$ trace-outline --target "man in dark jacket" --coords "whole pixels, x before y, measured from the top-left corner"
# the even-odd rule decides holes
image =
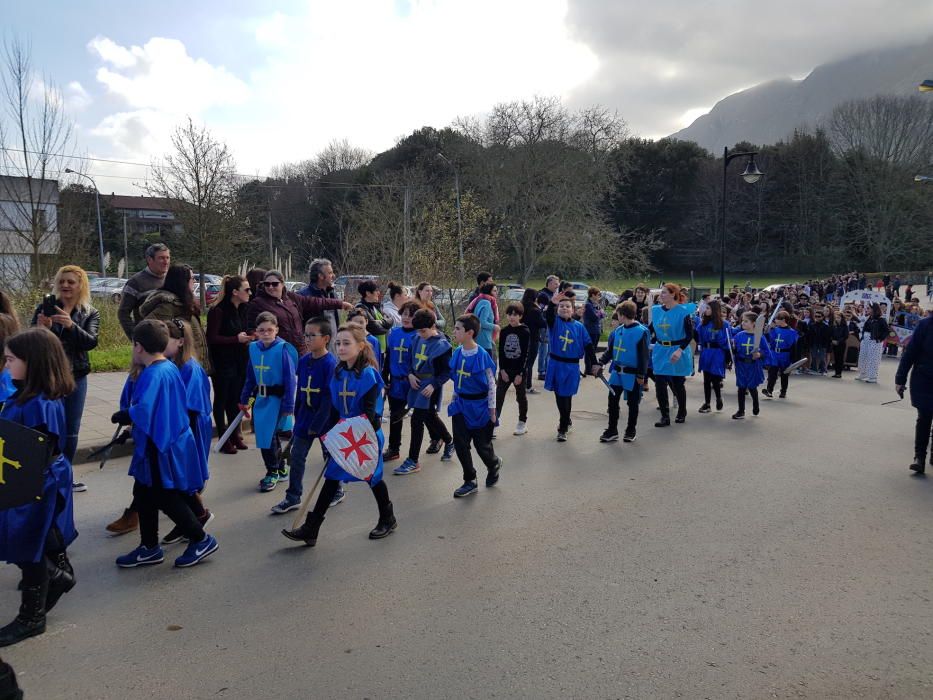
[[[150,293],[162,287],[171,262],[170,250],[165,244],[157,243],[149,246],[145,253],[147,266],[131,277],[126,283],[122,291],[121,302],[117,313],[119,322],[127,338],[131,340],[134,328],[143,319],[139,311],[142,304]]]
[[[335,275],[331,261],[327,259],[320,258],[312,261],[309,268],[309,285],[298,293],[302,296],[311,298],[338,299],[334,287]],[[333,332],[329,346],[330,352],[334,351],[334,344],[337,330],[340,326],[340,319],[338,310],[324,312],[323,316],[331,321]]]
[[[919,475],[925,473],[925,462],[933,424],[933,317],[928,316],[919,322],[901,358],[895,377],[895,385],[898,393],[902,398],[910,375],[910,397],[911,403],[918,413],[915,430],[915,456],[910,468]]]

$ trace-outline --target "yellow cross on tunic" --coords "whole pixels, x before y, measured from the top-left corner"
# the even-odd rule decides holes
[[[754,342],[751,337],[747,337],[746,342],[741,344],[741,347],[745,348],[748,356],[752,356],[752,348],[754,348]]]
[[[620,345],[617,346],[615,355],[614,359],[617,363],[621,363],[623,359],[623,356],[626,351],[625,347]]]
[[[309,375],[307,379],[307,383],[306,387],[303,387],[299,390],[306,394],[306,405],[311,408],[312,405],[312,393],[320,393],[321,390],[318,388],[312,388],[311,383],[313,377]]]
[[[780,352],[781,345],[782,345],[784,341],[783,337],[779,336],[775,339],[775,347],[776,351]]]
[[[344,377],[343,390],[337,394],[343,399],[344,407],[344,413],[348,415],[349,414],[349,410],[347,402],[347,397],[356,397],[356,392],[347,391],[348,378]]]
[[[0,437],[0,484],[6,484],[5,480],[3,476],[3,468],[5,465],[9,465],[16,469],[20,469],[22,467],[21,462],[7,458],[4,451],[5,445],[5,440]]]
[[[415,356],[418,361],[415,368],[417,369],[429,358],[424,352],[427,344],[422,344]]]
[[[458,376],[457,381],[457,387],[458,391],[461,389],[463,377],[465,376],[469,377],[472,373],[464,370],[465,364],[465,359],[462,359],[460,368],[456,372]]]
[[[560,336],[559,340],[563,341],[562,352],[566,352],[568,345],[573,343],[574,339],[569,336],[569,329],[566,329],[564,336]]]
[[[400,364],[404,362],[404,353],[408,353],[409,348],[404,345],[400,338],[399,345],[390,349],[398,352],[398,361]]]
[[[257,381],[259,385],[264,385],[264,370],[271,370],[271,366],[264,365],[264,358],[260,357],[260,365],[254,365],[254,370],[258,371],[259,375]]]
[[[668,330],[672,324],[668,323],[666,315],[661,318],[664,322],[658,325],[659,328],[663,329],[665,335],[668,335]]]

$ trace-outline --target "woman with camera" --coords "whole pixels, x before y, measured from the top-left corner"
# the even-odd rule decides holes
[[[54,279],[54,294],[47,295],[35,311],[30,325],[46,327],[59,338],[70,364],[75,383],[75,390],[64,398],[65,426],[67,430],[63,453],[69,462],[73,462],[78,442],[78,438],[87,392],[87,376],[91,370],[88,352],[98,345],[100,318],[99,312],[90,304],[90,290],[87,274],[81,267],[74,265],[65,265],[58,270]],[[86,491],[86,486],[80,482],[73,482],[74,491]]]

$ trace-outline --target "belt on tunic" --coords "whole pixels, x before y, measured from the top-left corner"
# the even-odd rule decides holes
[[[284,397],[285,389],[283,385],[267,385],[261,384],[257,386],[257,396],[262,397]]]
[[[552,353],[549,353],[549,358],[561,362],[576,364],[579,364],[579,358],[569,358],[556,355]]]
[[[415,376],[420,379],[430,378],[434,377],[434,373],[415,373]]]
[[[637,367],[631,367],[614,364],[613,369],[614,371],[629,374],[637,375],[638,371]]]
[[[717,349],[721,348],[719,343],[714,341],[715,342],[710,342],[702,345],[701,347],[704,349]]]
[[[686,339],[682,338],[677,340],[671,341],[667,341],[657,340],[658,343],[665,347],[670,347],[675,345],[679,345]]]
[[[735,358],[737,362],[741,362],[747,364],[751,364],[756,362],[758,360],[756,360],[752,358]]]
[[[460,399],[469,400],[484,400],[488,398],[488,393],[457,393],[457,395]]]

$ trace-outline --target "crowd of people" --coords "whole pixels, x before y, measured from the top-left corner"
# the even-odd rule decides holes
[[[653,426],[664,430],[688,420],[686,379],[701,374],[704,400],[698,414],[725,410],[727,372],[735,375],[734,420],[760,415],[763,399],[786,398],[794,372],[839,377],[857,366],[857,379],[874,384],[893,323],[912,331],[895,380],[902,395],[911,370],[912,401],[918,410],[914,472],[924,472],[933,408],[933,335],[910,288],[896,277],[881,284],[891,308],[873,296],[845,297],[869,289],[865,276],[855,273],[769,290],[733,289],[721,297],[705,293],[695,300],[676,283],[626,290],[615,308],[603,308],[601,289],[590,287],[583,299],[555,275],[502,309],[494,275],[481,272],[463,312],[446,320],[427,281],[411,289],[390,281],[384,292],[372,279],[360,282],[355,306],[335,294],[333,264],[321,258],[312,262],[308,287],[298,294],[288,291],[280,271],[260,269],[225,277],[203,325],[190,266],[173,264],[168,247],[157,243],[146,250],[146,267],[127,281],[117,317],[132,347],[132,363],[114,420],[119,440],[133,439],[131,504],[106,529],[116,536],[139,530],[140,545],[115,561],[123,569],[163,563],[167,544],[187,543],[174,565],[192,567],[218,550],[219,542],[206,528],[214,515],[201,499],[213,451],[231,456],[249,448],[241,426],[249,419],[262,463],[257,489],[266,493],[287,482],[284,497],[270,509],[277,515],[305,508],[283,535],[314,547],[327,511],[346,499],[350,482],[367,482],[376,502],[379,517],[368,537],[380,540],[395,531],[398,522],[383,473],[388,462],[397,477],[419,473],[426,430],[426,454],[460,462],[463,478],[452,497],[467,498],[480,490],[474,452],[485,468],[485,487],[497,485],[504,465],[494,446],[511,388],[517,404],[516,437],[528,433],[529,398],[544,389],[555,395],[557,443],[570,440],[573,403],[584,375],[594,377],[607,386],[607,426],[599,438],[604,443],[637,439],[640,402],[653,384],[659,414]],[[22,570],[22,606],[14,621],[0,629],[0,647],[44,632],[47,612],[77,581],[66,550],[75,537],[72,494],[86,487],[72,479],[72,469],[90,370],[88,354],[98,343],[100,316],[90,303],[88,277],[80,267],[68,265],[55,275],[53,292],[32,313],[31,328],[22,330],[7,297],[0,295],[0,338],[7,367],[0,374],[0,417],[44,433],[56,445],[40,501],[0,512],[0,554]],[[316,439],[324,456],[323,484],[312,506],[304,484],[307,461]],[[168,516],[174,527],[159,539],[159,512]],[[622,399],[627,411],[625,429],[619,434]],[[403,459],[403,424],[410,426]],[[444,420],[444,393],[450,393]]]

